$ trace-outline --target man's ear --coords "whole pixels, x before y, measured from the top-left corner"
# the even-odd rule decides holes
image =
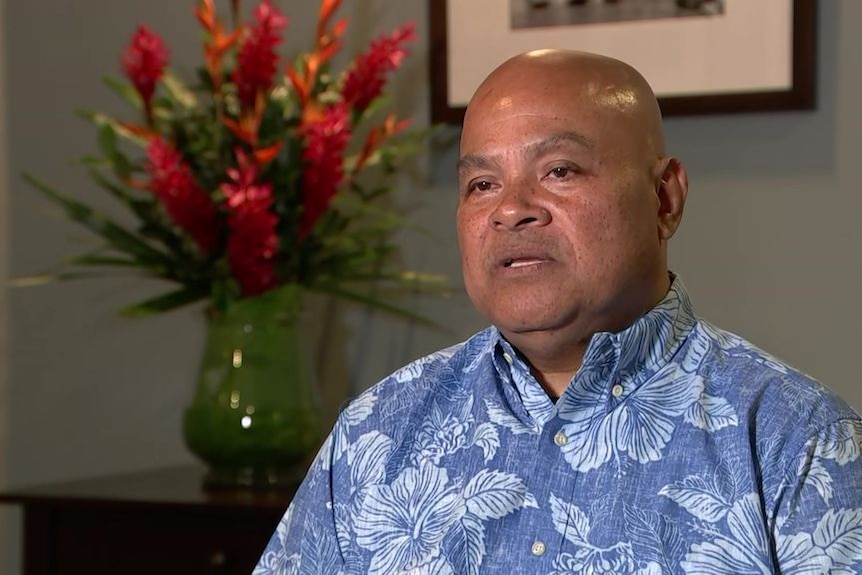
[[[685,168],[678,159],[672,157],[662,158],[661,162],[664,166],[662,170],[656,187],[656,191],[659,202],[659,207],[657,223],[658,234],[661,241],[667,241],[674,235],[681,221],[688,190],[688,180]]]

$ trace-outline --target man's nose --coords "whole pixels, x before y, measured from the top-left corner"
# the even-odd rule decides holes
[[[526,184],[522,183],[510,187],[501,193],[499,202],[490,216],[490,223],[494,229],[515,231],[529,227],[547,225],[551,219],[550,212],[539,203],[537,196],[537,191]]]

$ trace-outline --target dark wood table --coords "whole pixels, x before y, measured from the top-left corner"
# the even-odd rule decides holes
[[[203,470],[195,467],[183,467],[78,481],[29,489],[10,490],[0,494],[0,503],[21,504],[24,510],[24,575],[100,575],[104,574],[145,575],[178,574],[189,575],[211,573],[249,575],[290,501],[294,490],[275,492],[235,491],[209,491],[202,488]]]

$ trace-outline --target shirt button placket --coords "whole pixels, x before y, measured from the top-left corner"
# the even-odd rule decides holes
[[[538,540],[532,543],[531,549],[531,553],[535,556],[539,557],[543,555],[546,551],[546,546],[543,541],[538,541]]]
[[[566,434],[561,430],[554,435],[554,442],[557,446],[561,447],[565,446],[568,442],[568,438]]]

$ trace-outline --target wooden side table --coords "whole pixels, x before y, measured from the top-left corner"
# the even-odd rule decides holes
[[[202,489],[203,469],[184,467],[94,479],[0,493],[0,502],[22,504],[24,509],[24,575],[105,575],[234,574],[249,575],[287,507],[295,490],[274,493],[245,491],[206,491]]]

